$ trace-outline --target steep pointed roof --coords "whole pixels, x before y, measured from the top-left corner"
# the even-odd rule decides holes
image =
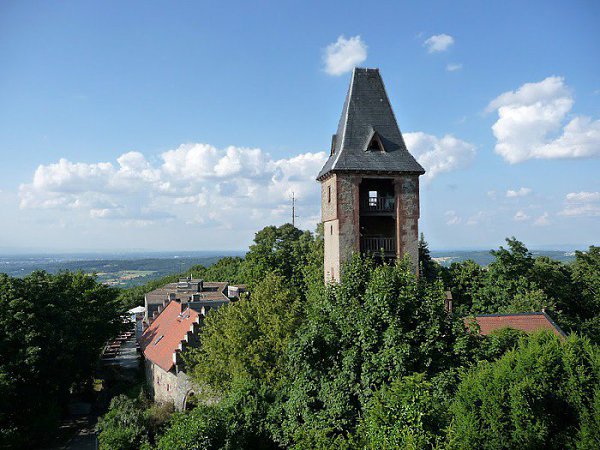
[[[336,133],[333,138],[331,155],[316,179],[320,179],[331,172],[398,172],[420,174],[426,173],[423,168],[408,151],[397,123],[381,77],[378,69],[355,68]],[[384,148],[384,151],[367,150],[374,136],[377,136]]]

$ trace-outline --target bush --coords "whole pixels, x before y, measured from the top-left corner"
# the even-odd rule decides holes
[[[598,396],[600,392],[600,351],[586,340],[573,335],[563,342],[557,337],[548,333],[540,333],[530,338],[522,339],[518,347],[493,362],[482,362],[465,376],[461,383],[451,408],[452,420],[449,435],[450,448],[511,449],[535,449],[598,448],[600,428]]]
[[[143,444],[148,444],[148,429],[146,417],[144,409],[139,400],[133,400],[123,395],[119,395],[111,400],[110,406],[108,412],[99,420],[95,430],[98,432],[99,450],[136,450]]]

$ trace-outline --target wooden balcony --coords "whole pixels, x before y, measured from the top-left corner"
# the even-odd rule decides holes
[[[382,197],[378,197],[362,198],[360,205],[360,213],[364,215],[366,214],[371,215],[387,215],[394,214],[395,210],[395,198],[392,196],[384,196]]]
[[[361,239],[361,252],[366,253],[380,254],[382,253],[386,256],[396,256],[396,239],[393,237],[369,236],[363,236]]]

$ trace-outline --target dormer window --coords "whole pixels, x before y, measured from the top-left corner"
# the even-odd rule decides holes
[[[384,147],[380,137],[377,132],[374,132],[372,137],[371,138],[367,147],[367,151],[380,151],[380,152],[384,151]]]

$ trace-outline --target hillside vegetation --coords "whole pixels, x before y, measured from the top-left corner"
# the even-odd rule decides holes
[[[125,400],[110,410],[113,426],[101,429],[100,448],[218,449],[339,448],[343,449],[506,448],[600,448],[600,251],[599,247],[576,253],[575,261],[569,265],[543,257],[534,258],[522,243],[513,238],[507,240],[508,246],[491,252],[495,260],[484,269],[470,260],[443,268],[430,259],[426,242],[421,242],[422,275],[418,280],[402,260],[395,265],[379,265],[372,259],[356,256],[345,266],[342,284],[325,286],[322,281],[322,237],[285,226],[260,230],[245,259],[224,260],[203,272],[213,278],[249,283],[253,295],[209,314],[201,333],[201,346],[186,355],[187,370],[211,401],[199,404],[194,410],[174,415],[159,427],[143,420],[145,412],[139,407],[135,442],[117,440],[136,400]],[[506,329],[486,337],[466,331],[463,318],[480,313],[539,311],[544,308],[570,336],[564,340],[547,333],[529,335]],[[445,290],[453,291],[454,315],[444,311]]]

